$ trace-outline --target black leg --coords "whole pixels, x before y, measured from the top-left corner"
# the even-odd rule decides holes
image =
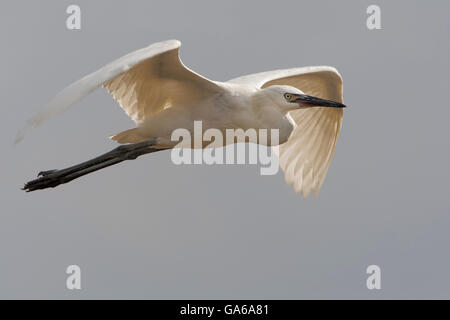
[[[153,148],[156,144],[156,139],[151,139],[144,142],[119,146],[111,151],[93,159],[65,169],[45,171],[39,173],[39,178],[26,183],[23,189],[28,192],[48,188],[53,188],[61,184],[69,182],[82,176],[127,160],[133,160],[142,155],[164,150],[160,148]]]

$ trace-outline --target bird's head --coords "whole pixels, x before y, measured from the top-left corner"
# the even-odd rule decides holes
[[[275,102],[277,107],[281,109],[282,112],[288,112],[293,110],[306,108],[317,107],[324,107],[343,108],[346,106],[339,102],[323,99],[305,94],[300,90],[295,87],[291,86],[283,85],[274,85],[268,87],[261,90],[261,94]]]

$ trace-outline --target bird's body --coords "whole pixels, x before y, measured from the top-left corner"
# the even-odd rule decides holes
[[[278,108],[273,108],[273,102],[264,95],[260,94],[261,90],[255,87],[215,82],[219,86],[223,89],[223,92],[217,93],[206,99],[191,105],[180,105],[165,109],[160,112],[137,123],[137,127],[111,137],[120,143],[133,143],[145,141],[153,137],[160,137],[170,141],[173,132],[178,129],[186,129],[194,136],[194,121],[202,121],[202,130],[219,129],[225,137],[227,129],[268,129],[279,129],[279,143],[286,142],[294,127],[288,118],[286,113],[281,112]]]
[[[311,67],[272,71],[249,75],[224,82],[211,81],[195,73],[184,66],[179,58],[180,41],[168,40],[128,54],[74,83],[59,93],[40,114],[31,119],[27,127],[18,134],[18,141],[31,128],[60,113],[101,85],[106,89],[136,123],[136,127],[116,134],[110,138],[124,145],[104,155],[68,169],[44,172],[40,178],[25,184],[25,190],[30,191],[57,186],[89,173],[125,160],[134,159],[140,155],[174,147],[179,142],[171,140],[174,130],[186,129],[194,135],[194,122],[201,121],[203,130],[217,129],[225,135],[227,129],[254,129],[279,130],[279,141],[268,140],[267,145],[280,145],[280,165],[286,173],[286,181],[305,196],[311,191],[318,192],[324,179],[333,154],[343,118],[342,78],[333,67]],[[260,140],[251,142],[266,144]]]

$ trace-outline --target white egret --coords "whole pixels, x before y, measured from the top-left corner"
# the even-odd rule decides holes
[[[204,129],[215,128],[223,130],[230,128],[278,129],[280,133],[279,150],[280,165],[285,172],[286,182],[293,185],[296,192],[302,192],[305,197],[312,191],[317,194],[323,182],[334,152],[343,117],[342,78],[334,67],[309,67],[272,71],[249,75],[224,82],[211,81],[195,73],[183,65],[179,57],[180,41],[170,40],[153,44],[122,57],[65,88],[19,132],[17,140],[21,139],[30,128],[40,125],[43,121],[53,117],[101,86],[108,90],[124,110],[136,122],[136,127],[110,137],[123,145],[97,158],[66,169],[41,172],[38,179],[28,182],[23,190],[31,191],[53,187],[70,181],[84,175],[126,160],[134,159],[141,155],[171,148],[178,142],[171,141],[171,133],[178,128],[192,129],[194,120],[202,120]]]

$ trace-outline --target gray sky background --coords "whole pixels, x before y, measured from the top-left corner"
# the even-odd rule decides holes
[[[0,298],[293,298],[450,298],[450,242],[449,147],[450,1],[192,1],[33,1],[1,0],[0,5],[1,70],[0,91],[3,112],[1,130]],[[344,77],[345,116],[336,152],[319,197],[303,198],[286,185],[281,171],[275,176],[260,176],[258,166],[174,166],[167,151],[110,168],[53,190],[26,194],[19,188],[41,170],[66,167],[102,153],[116,146],[106,136],[133,127],[133,123],[105,91],[96,91],[64,115],[44,125],[15,147],[12,142],[18,128],[64,86],[126,53],[164,39],[182,40],[182,60],[192,69],[209,78],[223,81],[241,75],[274,69],[315,65],[335,65]],[[82,8],[82,31],[68,31],[65,26],[66,7],[74,2]],[[66,266],[77,263],[82,269],[82,290],[76,292],[65,289]],[[366,7],[374,3],[381,6],[382,30],[369,31],[366,27]],[[382,290],[366,289],[366,268],[373,263],[382,267]]]

